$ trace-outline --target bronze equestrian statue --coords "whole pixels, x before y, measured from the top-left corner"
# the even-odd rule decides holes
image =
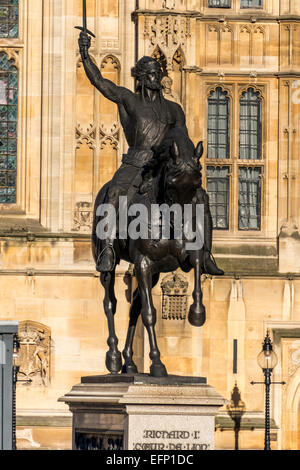
[[[116,374],[122,369],[122,373],[137,373],[137,369],[132,359],[132,344],[137,320],[140,314],[149,334],[151,366],[150,374],[159,378],[168,374],[160,359],[154,327],[156,322],[156,314],[152,300],[151,290],[158,281],[160,272],[170,272],[180,268],[187,272],[194,268],[195,275],[194,302],[189,311],[189,322],[195,326],[202,326],[205,321],[205,308],[202,303],[201,274],[224,275],[223,271],[218,268],[211,254],[212,242],[212,220],[209,208],[208,196],[202,187],[200,158],[203,152],[202,142],[195,148],[188,135],[184,112],[177,103],[164,99],[162,92],[162,71],[159,63],[151,57],[144,57],[138,61],[133,71],[133,75],[136,80],[136,93],[116,85],[102,76],[100,71],[89,56],[90,39],[86,31],[81,31],[79,38],[79,47],[83,63],[87,76],[93,85],[107,98],[117,104],[121,122],[129,148],[112,180],[101,189],[96,198],[92,239],[96,269],[101,273],[100,280],[105,289],[104,309],[108,319],[109,335],[108,343],[109,350],[106,356],[106,367],[112,374]],[[97,226],[100,220],[96,210],[103,204],[111,204],[119,214],[119,196],[127,196],[129,205],[138,203],[150,208],[152,203],[178,204],[183,207],[187,204],[202,204],[204,208],[204,246],[198,250],[186,250],[186,239],[179,240],[171,236],[169,240],[163,239],[153,239],[139,240],[118,240],[118,232],[109,232],[106,238],[100,240],[97,234]],[[121,259],[134,264],[138,287],[133,296],[128,333],[123,356],[125,362],[123,368],[121,355],[117,348],[118,340],[115,333],[114,322],[114,315],[116,311],[116,300],[114,292],[115,269]]]

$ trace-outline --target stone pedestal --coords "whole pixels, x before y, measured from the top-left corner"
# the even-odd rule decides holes
[[[170,376],[165,378],[155,378],[140,374],[135,376],[128,376],[124,375],[110,376],[83,377],[80,384],[74,386],[70,392],[59,400],[68,404],[73,414],[73,449],[126,450],[158,450],[167,451],[180,450],[185,451],[208,450],[214,449],[214,440],[215,418],[219,408],[224,405],[225,401],[216,391],[213,387],[207,385],[204,378]]]

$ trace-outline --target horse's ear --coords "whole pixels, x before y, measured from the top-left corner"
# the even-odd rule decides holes
[[[171,147],[171,156],[175,164],[177,164],[179,163],[180,155],[179,149],[177,144],[174,140],[173,143]]]
[[[195,152],[195,158],[197,162],[198,163],[199,163],[204,151],[203,143],[204,142],[200,141],[197,146]]]

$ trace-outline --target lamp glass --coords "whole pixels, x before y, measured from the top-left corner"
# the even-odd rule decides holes
[[[278,361],[278,359],[276,353],[272,350],[262,350],[258,356],[257,361],[258,361],[258,365],[264,370],[265,369],[271,369],[271,370],[277,365]]]

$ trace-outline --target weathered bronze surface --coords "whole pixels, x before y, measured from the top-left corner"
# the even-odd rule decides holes
[[[113,177],[99,192],[95,203],[92,239],[93,243],[93,254],[96,264],[96,268],[101,274],[101,282],[105,289],[104,308],[108,320],[109,332],[106,366],[111,374],[123,373],[136,374],[137,368],[133,361],[132,345],[137,321],[140,314],[149,336],[151,365],[150,374],[155,377],[167,376],[166,368],[161,361],[155,333],[156,312],[153,304],[151,290],[157,283],[161,272],[172,272],[179,268],[186,272],[194,270],[194,279],[193,303],[190,307],[188,318],[192,325],[200,327],[205,323],[205,308],[202,302],[201,274],[222,275],[223,271],[219,270],[211,254],[212,240],[212,222],[207,194],[201,185],[201,169],[200,159],[203,153],[202,141],[195,147],[188,135],[184,112],[177,103],[165,99],[162,93],[162,73],[159,63],[151,57],[144,57],[138,61],[133,71],[136,82],[136,93],[116,85],[102,76],[100,71],[89,56],[90,38],[84,29],[79,36],[79,47],[86,74],[93,85],[107,98],[117,104],[121,122],[129,147],[128,153],[123,156],[122,164]],[[101,204],[111,204],[119,212],[119,196],[127,196],[129,204],[142,203],[151,213],[151,204],[178,204],[183,208],[185,204],[204,204],[204,246],[198,250],[188,250],[186,246],[188,238],[180,240],[175,237],[171,227],[170,239],[149,237],[145,239],[134,240],[129,238],[125,240],[118,238],[118,233],[103,240],[98,239],[96,231],[100,218],[96,213]],[[124,363],[123,367],[114,325],[114,317],[116,310],[116,300],[114,292],[115,268],[121,259],[134,264],[138,287],[133,296],[127,339],[123,353]]]

